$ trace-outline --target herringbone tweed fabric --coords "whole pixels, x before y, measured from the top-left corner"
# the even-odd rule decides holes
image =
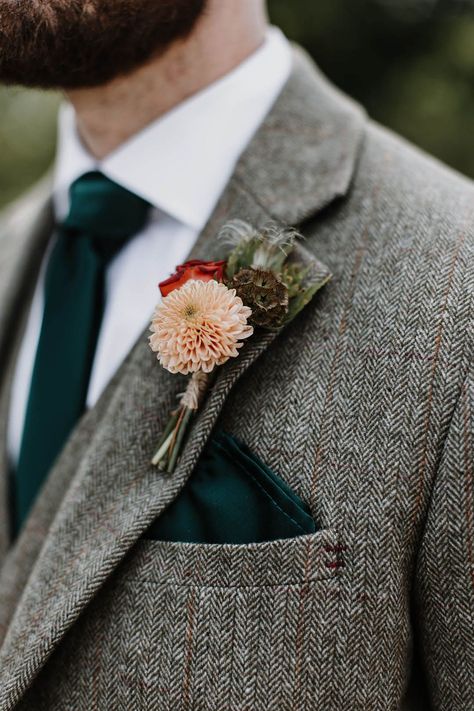
[[[165,478],[149,466],[149,455],[182,381],[159,370],[143,336],[95,412],[79,425],[37,503],[25,533],[7,555],[0,581],[4,641],[0,654],[0,709],[28,711],[369,711],[474,711],[474,377],[471,369],[474,307],[473,185],[364,118],[363,113],[329,87],[307,60],[298,55],[287,87],[244,156],[193,254],[215,255],[214,235],[220,223],[235,216],[258,224],[271,217],[300,226],[307,247],[333,271],[334,280],[281,335],[257,335],[236,361],[223,367],[196,424],[175,475]],[[241,438],[308,502],[321,530],[302,538],[245,546],[162,543],[145,539],[147,526],[180,491],[214,427],[222,427]],[[51,495],[59,481],[66,492],[60,507]],[[14,290],[10,283],[4,301],[11,308]]]

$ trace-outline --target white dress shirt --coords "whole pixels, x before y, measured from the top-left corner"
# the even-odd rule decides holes
[[[230,73],[191,97],[141,131],[101,161],[96,161],[83,146],[76,132],[74,109],[69,105],[62,106],[59,118],[59,134],[53,194],[56,216],[59,221],[66,217],[69,207],[69,189],[72,182],[88,171],[99,170],[111,179],[148,201],[153,207],[147,226],[124,247],[109,265],[106,276],[106,304],[88,389],[87,408],[92,407],[148,323],[159,296],[157,284],[173,272],[175,266],[185,260],[230,178],[239,157],[262,122],[281,90],[291,71],[291,50],[288,42],[279,30],[271,27],[262,46]],[[8,449],[11,462],[15,464],[18,459],[32,373],[42,320],[44,270],[50,250],[46,250],[15,372],[9,420]]]

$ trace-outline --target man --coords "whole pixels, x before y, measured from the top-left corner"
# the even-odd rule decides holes
[[[331,86],[303,52],[266,24],[263,0],[111,0],[18,2],[0,0],[0,81],[64,89],[67,100],[60,117],[60,138],[55,173],[3,214],[0,230],[1,463],[0,709],[44,710],[87,709],[314,710],[474,709],[474,382],[471,368],[474,306],[473,191],[471,183],[369,121],[362,109]],[[257,329],[235,358],[222,365],[192,425],[174,474],[165,474],[149,462],[184,381],[161,368],[148,344],[148,324],[159,295],[156,286],[188,257],[215,260],[221,247],[215,236],[230,219],[243,220],[257,230],[297,228],[306,250],[332,273],[332,279],[292,322],[279,332]]]

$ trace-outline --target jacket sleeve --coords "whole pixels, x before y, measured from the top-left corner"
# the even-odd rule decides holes
[[[415,622],[420,635],[421,653],[429,688],[432,708],[438,711],[474,711],[474,371],[470,373],[466,378],[453,415],[434,486],[418,559],[415,582]]]

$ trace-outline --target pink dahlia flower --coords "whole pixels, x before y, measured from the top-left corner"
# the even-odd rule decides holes
[[[252,310],[245,306],[234,290],[214,280],[210,281],[189,280],[181,288],[173,290],[156,308],[151,326],[150,346],[163,366],[172,373],[188,374],[201,370],[207,374],[217,366],[238,355],[238,350],[243,345],[242,340],[252,335],[253,329],[247,322]]]

